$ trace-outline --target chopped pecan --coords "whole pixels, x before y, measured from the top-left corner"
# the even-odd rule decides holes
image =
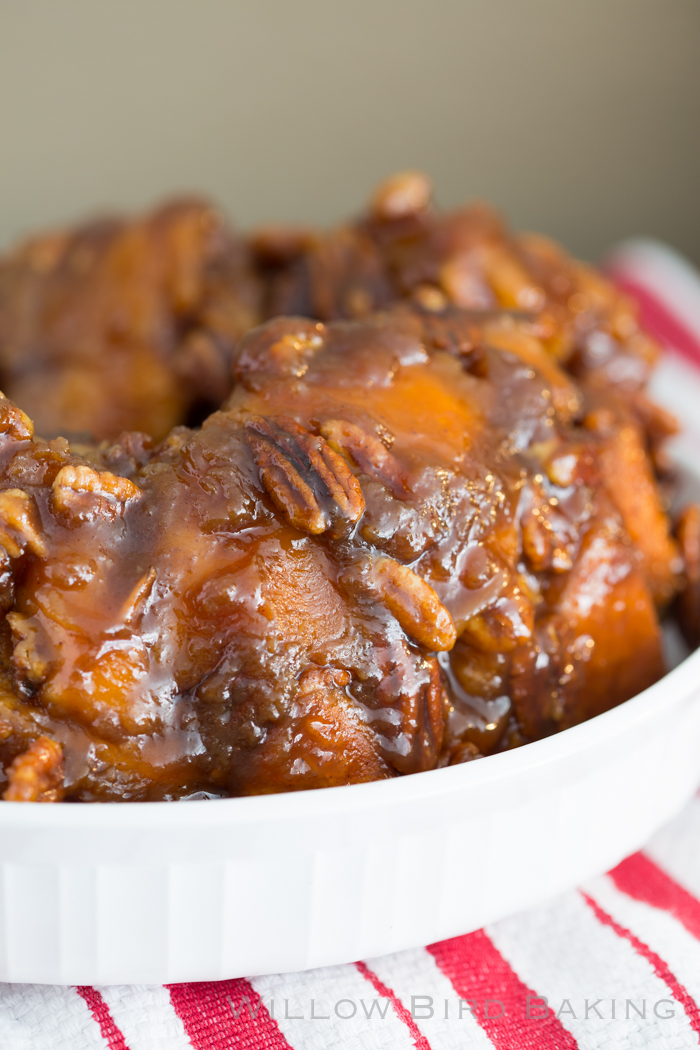
[[[0,492],[0,542],[11,558],[18,558],[27,548],[38,557],[43,557],[47,554],[45,544],[40,532],[41,526],[36,506],[32,497],[21,489],[8,489]]]
[[[456,765],[475,760],[484,757],[482,753],[476,745],[468,741],[457,746],[455,750],[445,756],[445,760],[440,762],[441,765]]]
[[[20,440],[28,440],[32,438],[34,429],[31,419],[19,408],[10,401],[0,391],[0,434],[6,434]]]
[[[124,604],[122,617],[125,624],[131,624],[137,619],[150,595],[157,575],[155,568],[151,567],[145,575],[136,583],[129,596]]]
[[[423,172],[407,171],[396,174],[384,181],[376,190],[371,201],[371,210],[374,217],[384,221],[403,218],[422,212],[427,208],[430,202],[432,191],[431,181]]]
[[[279,417],[273,420],[253,415],[246,423],[246,437],[255,457],[263,484],[275,504],[295,527],[317,535],[331,528],[334,534],[340,534],[358,521],[364,510],[364,500],[360,486],[344,459],[321,437],[313,435],[289,417]]]
[[[299,677],[296,698],[298,700],[320,689],[327,691],[332,688],[345,689],[352,680],[352,676],[350,672],[344,669],[315,667],[316,666],[303,670]]]
[[[461,636],[462,640],[482,652],[508,652],[531,638],[534,627],[535,614],[533,604],[516,577],[490,606],[466,620]]]
[[[539,373],[549,388],[551,395],[551,403],[557,416],[564,422],[570,422],[581,408],[582,396],[571,378],[558,365],[539,340],[529,334],[523,326],[517,324],[511,317],[502,317],[486,326],[484,334],[486,342],[490,345],[519,357],[524,363]]]
[[[379,557],[374,564],[372,577],[386,605],[397,620],[407,635],[430,650],[440,651],[452,649],[456,639],[456,629],[450,614],[440,601],[433,588],[411,569],[388,557]]]
[[[397,459],[386,447],[380,438],[345,420],[332,419],[324,422],[320,428],[321,432],[331,446],[337,451],[347,454],[363,472],[384,484],[395,498],[404,499],[408,494],[408,488],[405,476]]]
[[[14,735],[15,727],[10,719],[4,716],[0,716],[0,742],[4,743],[7,741]]]
[[[546,299],[543,289],[536,284],[523,263],[511,249],[504,244],[491,243],[480,246],[478,253],[483,272],[502,306],[535,312],[542,309]]]
[[[27,750],[15,758],[7,771],[9,783],[3,797],[5,801],[38,802],[59,802],[65,797],[64,779],[65,770],[62,746],[47,736],[41,736],[31,743]]]
[[[552,559],[553,536],[551,525],[547,518],[538,507],[533,507],[524,512],[521,518],[521,529],[523,553],[529,567],[534,571],[543,571],[550,567]]]
[[[29,684],[33,686],[38,686],[44,681],[48,672],[49,664],[47,656],[39,651],[39,639],[44,636],[37,622],[36,618],[23,615],[16,612],[9,612],[6,617],[8,623],[11,629],[14,642],[12,659],[21,677]]]
[[[234,368],[234,378],[248,389],[254,390],[269,377],[302,377],[308,369],[310,361],[323,348],[325,327],[322,323],[300,318],[279,317],[267,324],[264,328],[255,329],[241,340]]]
[[[100,515],[112,520],[130,503],[141,497],[142,491],[133,481],[106,471],[99,471],[85,464],[64,466],[57,474],[52,486],[52,497],[54,509],[78,520],[87,520]]]
[[[445,729],[446,717],[449,707],[449,699],[444,686],[437,658],[431,658],[423,664],[429,670],[430,678],[417,695],[416,716],[417,731],[413,751],[413,769],[419,771],[435,768],[443,742]]]
[[[429,312],[440,313],[445,309],[448,303],[448,299],[442,289],[428,283],[424,283],[417,286],[412,293],[412,299],[423,309]]]

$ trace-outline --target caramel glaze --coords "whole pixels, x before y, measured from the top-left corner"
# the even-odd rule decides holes
[[[76,800],[176,799],[201,791],[225,795],[264,793],[382,779],[467,760],[545,736],[606,710],[652,683],[663,671],[650,568],[631,539],[608,479],[622,468],[620,433],[635,426],[618,404],[597,406],[556,363],[537,336],[537,324],[509,314],[400,306],[360,322],[323,323],[280,317],[247,334],[237,349],[234,393],[197,431],[179,427],[159,446],[141,434],[124,434],[115,445],[77,455],[64,440],[34,440],[28,419],[8,401],[0,402],[0,526],[6,555],[2,580],[6,619],[0,717],[0,756],[8,778],[7,797],[54,798],[63,748],[65,798]],[[667,577],[676,551],[666,533]]]

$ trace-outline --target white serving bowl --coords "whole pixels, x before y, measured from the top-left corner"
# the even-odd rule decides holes
[[[645,692],[621,706],[556,736],[469,764],[386,781],[306,792],[206,802],[69,805],[0,804],[0,979],[4,981],[89,984],[163,982],[214,979],[302,969],[378,955],[460,934],[536,903],[605,870],[636,849],[684,803],[700,781],[700,650]]]
[[[304,969],[384,954],[466,932],[534,904],[607,869],[638,848],[681,807],[700,782],[700,650],[643,693],[615,709],[553,737],[481,761],[387,781],[306,792],[205,802],[54,805],[0,804],[0,981],[74,984],[153,983],[215,979]],[[700,492],[700,458],[690,444],[678,448],[688,481]]]

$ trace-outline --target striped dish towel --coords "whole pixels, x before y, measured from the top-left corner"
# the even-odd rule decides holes
[[[461,937],[387,957],[304,973],[161,987],[130,986],[69,988],[33,985],[0,985],[0,1050],[279,1050],[487,1050],[551,1050],[561,1048],[678,1050],[700,1044],[700,795],[646,847],[604,876],[541,907]],[[690,266],[664,246],[644,240],[623,244],[608,261],[615,279],[639,300],[645,324],[671,351],[657,373],[654,394],[677,412],[686,428],[678,451],[695,458],[700,455],[700,278]]]

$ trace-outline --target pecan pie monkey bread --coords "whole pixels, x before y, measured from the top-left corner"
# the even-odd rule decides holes
[[[389,778],[480,758],[560,731],[628,699],[664,674],[659,618],[673,606],[693,644],[700,624],[700,510],[689,507],[673,532],[665,504],[672,474],[662,446],[675,423],[644,394],[656,352],[629,303],[600,275],[540,236],[512,234],[484,204],[445,214],[431,209],[429,180],[411,172],[382,184],[363,216],[331,232],[271,226],[242,237],[205,203],[181,200],[135,220],[111,219],[38,237],[0,261],[0,570],[0,766],[4,799],[45,801],[156,800],[269,793]]]

